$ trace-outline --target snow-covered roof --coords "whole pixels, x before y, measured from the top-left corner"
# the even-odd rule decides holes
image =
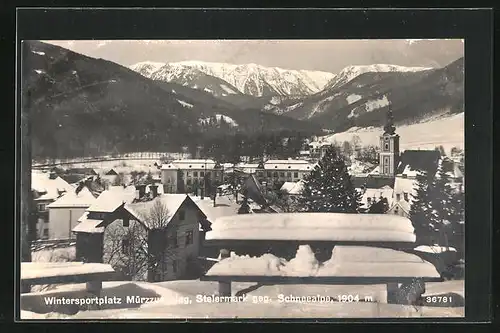
[[[315,167],[309,161],[303,160],[297,160],[289,159],[287,160],[269,160],[264,163],[264,168],[267,170],[289,170],[287,169],[294,170],[311,170]]]
[[[132,214],[135,218],[143,223],[146,227],[150,228],[154,228],[154,225],[150,225],[147,217],[150,213],[154,206],[158,202],[160,202],[166,210],[167,214],[164,221],[165,225],[163,227],[167,225],[178,210],[188,197],[186,194],[162,194],[153,199],[149,201],[144,202],[130,203],[125,204],[124,208]]]
[[[295,182],[286,182],[282,185],[281,189],[282,191],[286,191],[288,194],[295,195],[299,195],[302,191],[304,188],[304,181],[302,180]]]
[[[124,203],[131,203],[134,199],[136,195],[136,191],[134,186],[128,186],[124,188],[123,186],[112,186],[107,190],[102,192],[96,200],[88,209],[88,211],[99,212],[111,212],[115,211],[118,207]]]
[[[391,249],[359,246],[336,246],[332,252],[331,258],[323,263],[318,262],[311,248],[307,245],[300,245],[294,258],[290,262],[270,254],[265,254],[260,257],[240,256],[231,253],[231,257],[219,261],[207,272],[206,276],[258,276],[319,277],[323,276],[340,277],[424,277],[440,278],[440,275],[435,266],[415,255]]]
[[[327,241],[380,242],[415,242],[414,229],[409,219],[400,216],[385,214],[354,214],[332,213],[285,213],[281,214],[262,214],[229,216],[218,218],[214,223],[211,231],[207,236],[206,240],[289,240],[302,241],[306,240]]]
[[[88,212],[85,212],[78,220],[79,224],[76,225],[72,230],[73,232],[94,233],[103,233],[104,231],[104,227],[96,227],[103,222],[103,220],[97,219],[89,219],[88,216]]]
[[[31,188],[42,195],[38,197],[34,200],[56,200],[60,196],[59,192],[68,192],[74,189],[70,184],[60,177],[58,175],[55,179],[50,179],[50,173],[33,170],[31,174]]]
[[[401,173],[396,176],[399,176],[404,175],[409,178],[414,178],[417,176],[418,172],[418,170],[416,170],[412,169],[410,165],[406,165]]]
[[[394,200],[393,203],[393,204],[390,209],[392,210],[395,206],[397,206],[401,208],[405,213],[409,214],[410,212],[411,206],[411,202],[409,201],[403,200],[403,198],[402,198],[398,201]],[[409,199],[410,200],[411,200],[410,196]]]
[[[380,166],[377,166],[373,168],[368,174],[372,175],[376,175],[380,174]]]
[[[400,177],[395,177],[394,190],[394,195],[399,194],[408,193],[411,200],[411,196],[410,194],[415,193],[417,182],[415,179],[404,178]]]
[[[83,187],[81,191],[77,194],[75,190],[69,191],[53,202],[46,207],[50,208],[87,208],[91,206],[96,200],[96,199],[87,187]]]
[[[227,216],[232,216],[236,215],[239,208],[241,204],[237,204],[233,201],[231,201],[226,197],[217,197],[216,202],[217,206],[214,208],[213,202],[210,198],[206,198],[203,200],[199,199],[195,201],[198,206],[204,213],[209,221],[213,222],[222,217]]]
[[[182,160],[177,160],[170,162],[172,163],[162,165],[162,169],[212,169],[216,166],[216,162],[212,160],[208,159],[207,160],[201,159],[184,159]]]

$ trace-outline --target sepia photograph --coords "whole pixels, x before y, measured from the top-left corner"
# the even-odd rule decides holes
[[[22,40],[19,51],[22,83],[20,92],[22,108],[29,111],[30,190],[23,205],[30,212],[21,227],[20,319],[55,320],[142,319],[370,318],[444,318],[465,316],[465,216],[464,39],[265,39],[89,40]]]

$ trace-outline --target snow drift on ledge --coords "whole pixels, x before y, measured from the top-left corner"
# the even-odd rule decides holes
[[[281,214],[257,214],[230,216],[226,216],[216,219],[212,226],[212,230],[206,236],[206,241],[215,240],[293,240],[336,241],[411,242],[415,241],[414,229],[409,219],[400,216],[384,214],[352,214],[330,213],[285,213]]]
[[[285,276],[296,277],[317,276],[390,277],[413,277],[417,276],[426,277],[441,277],[434,265],[420,258],[416,255],[390,249],[372,247],[352,246],[337,246],[333,249],[331,258],[323,263],[318,262],[311,248],[307,245],[300,245],[297,251],[296,257],[288,262],[271,254],[265,254],[259,257],[239,256],[232,253],[230,258],[223,259],[217,263],[207,272],[206,276]]]

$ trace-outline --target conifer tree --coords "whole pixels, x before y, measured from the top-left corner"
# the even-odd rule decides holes
[[[446,246],[448,242],[448,234],[452,232],[451,226],[453,215],[453,209],[452,205],[453,201],[453,190],[449,184],[450,180],[442,163],[440,164],[430,192],[431,196],[431,204],[432,208],[431,215],[431,219],[436,222],[435,229],[440,235],[442,237],[441,242]]]
[[[416,178],[417,182],[415,190],[416,194],[412,194],[413,200],[410,211],[410,218],[414,227],[416,236],[416,242],[419,244],[425,244],[432,245],[435,234],[435,228],[432,210],[431,194],[430,193],[432,180],[426,171],[421,170],[417,174]]]
[[[344,159],[335,147],[331,146],[326,150],[325,154],[318,164],[304,180],[304,188],[299,199],[299,203],[303,211],[312,212],[327,212],[350,213],[357,213],[360,205],[361,194],[356,191],[346,167]]]

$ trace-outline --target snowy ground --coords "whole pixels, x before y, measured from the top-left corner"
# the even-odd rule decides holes
[[[256,286],[250,283],[232,283],[233,296],[242,296],[240,303],[216,302],[213,296],[218,294],[218,284],[214,282],[194,281],[176,281],[156,283],[124,282],[104,282],[102,297],[121,298],[123,304],[107,304],[99,307],[95,305],[87,306],[88,310],[80,309],[76,306],[62,305],[47,305],[53,297],[73,299],[89,296],[84,290],[84,285],[67,285],[50,292],[29,294],[21,298],[21,319],[126,319],[141,318],[145,319],[188,318],[339,318],[410,317],[464,317],[463,296],[463,281],[454,281],[428,284],[427,288],[430,295],[441,295],[453,293],[453,298],[458,302],[447,307],[439,306],[418,307],[388,304],[384,303],[386,299],[385,285],[353,286],[296,285]],[[127,296],[150,298],[155,302],[142,304],[127,302]],[[343,303],[334,301],[343,295],[357,296],[362,302]],[[297,302],[301,297],[308,297],[310,301]],[[311,301],[315,298],[323,301]],[[328,295],[330,300],[326,301]]]
[[[47,248],[35,251],[32,251],[32,262],[64,262],[74,260],[76,251],[74,244],[73,246]]]
[[[464,136],[464,112],[453,116],[428,121],[428,122],[402,126],[398,126],[396,131],[400,136],[400,150],[417,149],[432,149],[442,144],[448,154],[452,147],[464,148],[465,141]],[[331,135],[325,136],[319,139],[325,141],[325,143],[351,141],[355,135],[359,137],[362,145],[379,145],[379,137],[383,130],[380,128],[367,128],[359,129],[353,128],[348,131]]]

